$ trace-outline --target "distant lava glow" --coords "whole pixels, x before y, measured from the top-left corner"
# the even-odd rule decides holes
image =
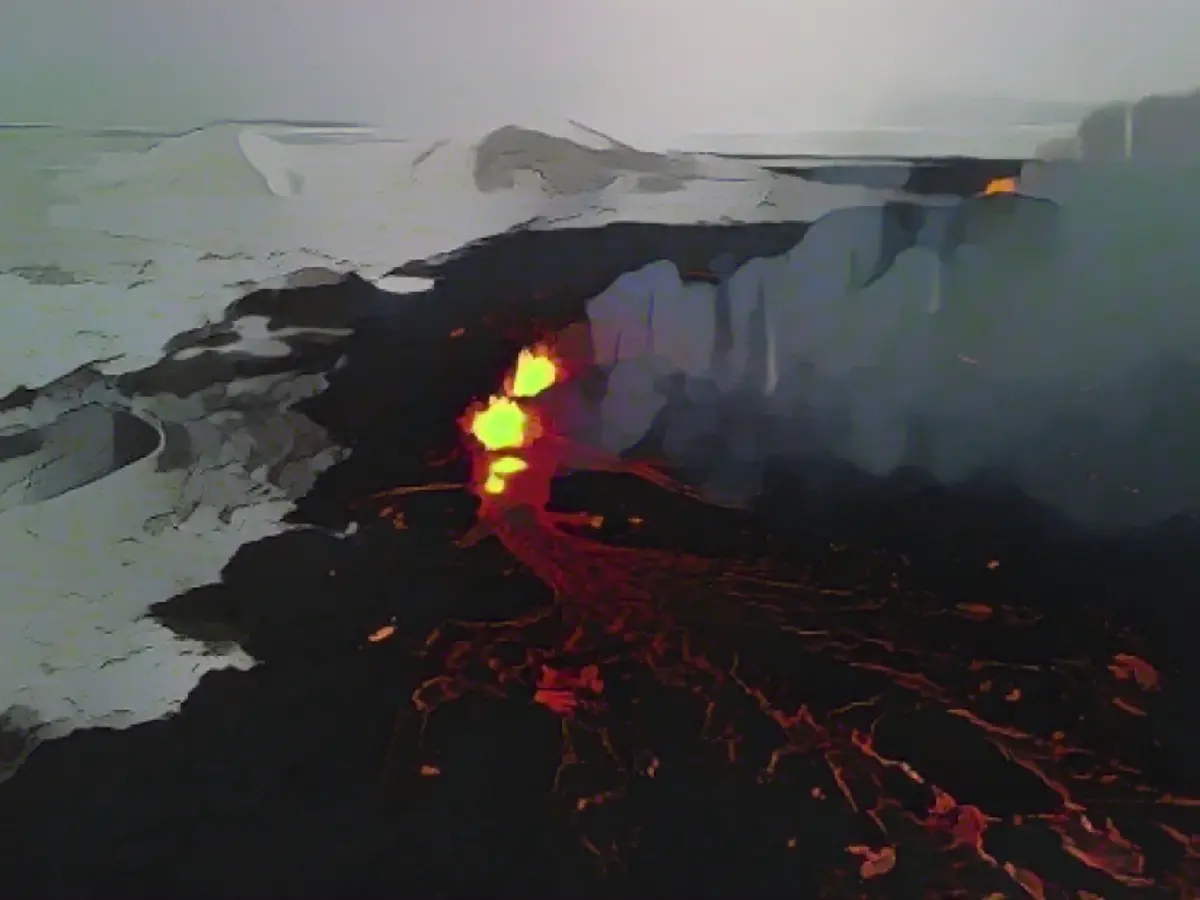
[[[1053,639],[1037,614],[1017,607],[947,601],[902,587],[903,559],[862,556],[860,588],[829,587],[782,561],[752,562],[606,544],[599,516],[549,512],[549,484],[564,461],[643,476],[662,488],[682,490],[663,474],[578,448],[547,421],[538,397],[567,377],[544,347],[522,352],[501,393],[468,411],[461,421],[474,464],[471,490],[481,499],[476,526],[461,542],[464,548],[490,535],[554,592],[554,604],[506,622],[445,622],[424,640],[422,654],[439,672],[415,689],[411,699],[426,725],[437,710],[468,693],[537,704],[561,723],[560,763],[552,785],[583,844],[608,868],[619,867],[638,844],[636,814],[612,815],[615,805],[652,790],[655,776],[686,765],[680,745],[687,739],[716,751],[721,766],[751,771],[750,790],[772,792],[779,813],[761,838],[781,853],[802,853],[815,834],[838,834],[841,857],[823,863],[823,896],[1025,897],[1186,896],[1200,883],[1200,801],[1154,783],[1133,764],[1116,759],[1114,733],[1142,742],[1160,685],[1153,667],[1128,651],[1102,662],[1075,655],[1029,657],[1028,648]],[[660,727],[664,702],[693,712],[673,721],[696,721],[698,736]],[[910,854],[923,873],[917,894],[892,886]],[[439,758],[422,761],[421,774],[442,772]]]
[[[985,196],[1001,194],[1009,194],[1016,193],[1018,188],[1018,183],[1016,178],[1012,177],[1004,177],[991,180],[981,193]]]

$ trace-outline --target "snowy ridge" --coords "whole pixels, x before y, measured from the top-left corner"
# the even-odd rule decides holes
[[[226,123],[163,139],[140,133],[71,137],[57,129],[14,130],[0,147],[0,198],[11,213],[0,232],[0,292],[10,300],[8,327],[29,337],[0,366],[0,397],[17,386],[36,387],[82,364],[104,359],[101,370],[114,374],[151,365],[174,333],[213,321],[235,297],[304,267],[319,266],[376,279],[405,260],[425,258],[512,227],[591,227],[613,221],[694,222],[812,220],[832,209],[887,199],[863,187],[807,183],[767,171],[751,163],[700,155],[646,153],[574,125],[565,137],[509,126],[478,139],[413,140],[374,129],[306,128]]]

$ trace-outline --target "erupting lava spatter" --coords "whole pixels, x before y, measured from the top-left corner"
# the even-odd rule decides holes
[[[461,543],[492,536],[554,591],[554,605],[512,622],[444,624],[427,637],[424,653],[443,670],[416,688],[411,700],[424,718],[470,691],[505,699],[521,694],[561,719],[562,748],[554,785],[585,846],[606,866],[619,866],[636,842],[636,825],[615,812],[634,786],[667,771],[675,758],[651,708],[665,696],[696,707],[701,737],[734,767],[751,767],[757,791],[780,791],[799,819],[819,808],[829,831],[845,831],[844,859],[828,861],[828,883],[837,896],[896,896],[887,885],[910,857],[926,897],[1035,897],[1194,896],[1200,880],[1200,799],[1171,794],[1111,750],[1117,733],[1143,745],[1160,678],[1150,664],[1129,652],[1102,661],[1077,655],[1034,659],[1020,649],[1039,628],[1040,616],[1016,607],[946,602],[901,588],[895,576],[852,591],[825,587],[782,563],[757,563],[615,546],[585,535],[589,518],[548,511],[549,485],[559,467],[583,460],[614,471],[635,471],[668,488],[678,488],[663,475],[580,449],[545,420],[537,398],[564,376],[547,347],[524,351],[501,393],[468,412],[461,421],[474,459],[473,491],[481,498],[477,524]],[[762,839],[794,852],[810,838],[764,827]],[[992,658],[971,659],[961,648],[987,644]]]

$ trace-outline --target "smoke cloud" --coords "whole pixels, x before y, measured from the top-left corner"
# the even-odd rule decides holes
[[[601,442],[612,451],[628,451],[656,427],[664,450],[716,498],[739,503],[756,494],[768,459],[838,459],[880,477],[906,466],[919,466],[945,485],[996,474],[1077,521],[1110,528],[1152,523],[1200,506],[1200,423],[1195,412],[1200,393],[1200,317],[1194,309],[1200,286],[1194,248],[1200,245],[1200,174],[1174,168],[1073,163],[1042,165],[1029,169],[1021,184],[1041,198],[1007,196],[969,199],[956,208],[921,208],[897,246],[887,206],[837,211],[818,221],[788,254],[746,262],[718,285],[685,283],[667,261],[624,275],[590,304],[589,317],[597,363],[610,369],[608,390],[600,406]]]

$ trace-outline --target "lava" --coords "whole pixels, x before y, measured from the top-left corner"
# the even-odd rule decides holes
[[[561,376],[560,366],[544,347],[521,350],[513,372],[505,379],[503,393],[491,396],[486,403],[469,408],[460,423],[473,440],[475,469],[473,483],[485,501],[510,492],[517,484],[534,485],[538,487],[522,491],[514,502],[528,502],[542,506],[548,498],[549,479],[543,472],[553,472],[556,467],[553,460],[540,459],[532,478],[515,478],[531,470],[529,456],[545,433],[538,411],[529,401],[554,385]],[[536,492],[544,486],[545,494]]]
[[[985,187],[981,193],[985,196],[990,196],[1000,194],[1012,194],[1017,192],[1018,188],[1018,182],[1016,178],[1012,177],[1004,177],[991,180]]]
[[[660,472],[606,457],[557,432],[538,399],[568,377],[546,346],[523,351],[501,392],[468,411],[461,422],[474,465],[470,489],[480,500],[476,524],[460,541],[463,551],[490,537],[553,591],[554,603],[507,622],[445,622],[424,640],[421,653],[437,672],[413,690],[411,701],[426,723],[439,709],[469,693],[538,705],[560,722],[560,760],[552,787],[584,845],[607,871],[619,871],[638,846],[638,822],[620,806],[683,764],[678,736],[657,723],[664,702],[694,711],[698,742],[717,751],[728,769],[749,772],[753,791],[779,791],[796,821],[816,815],[828,834],[843,834],[844,861],[829,860],[821,877],[834,896],[1020,897],[1193,896],[1200,885],[1200,799],[1173,794],[1117,752],[1119,734],[1144,745],[1163,678],[1130,647],[1101,662],[1078,653],[1029,659],[1021,648],[1048,638],[1041,616],[1020,608],[962,600],[953,604],[903,586],[902,561],[890,560],[891,576],[850,589],[829,587],[786,561],[715,558],[604,543],[602,518],[549,511],[550,483],[566,464],[641,475],[661,488],[687,492]],[[793,833],[779,834],[778,851],[795,853],[802,843]],[[890,884],[915,867],[917,893]],[[442,771],[435,759],[420,763],[425,774]]]
[[[539,395],[554,385],[562,374],[559,362],[554,357],[549,349],[543,346],[524,349],[519,354],[514,371],[505,384],[505,392],[509,397],[530,398]]]

